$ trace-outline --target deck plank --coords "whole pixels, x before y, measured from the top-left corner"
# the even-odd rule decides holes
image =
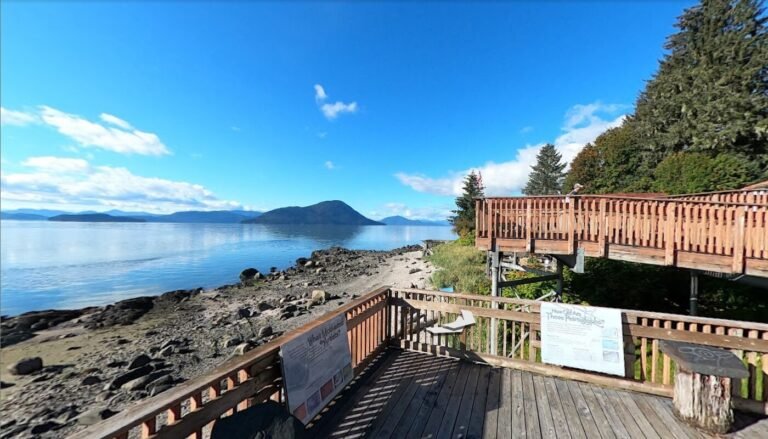
[[[470,372],[474,365],[470,363],[464,362],[461,368],[458,376],[447,402],[444,414],[438,431],[436,437],[440,439],[445,438],[450,438],[458,415],[458,411],[461,404]]]
[[[421,431],[418,432],[420,426],[414,425],[416,429],[414,436],[417,437],[430,438],[435,437],[440,427],[447,404],[448,399],[452,391],[458,376],[461,369],[462,363],[459,363],[456,367],[452,369],[442,387],[441,391],[432,405],[429,416],[426,421],[421,427]]]
[[[500,403],[500,393],[502,369],[496,368],[492,368],[490,374],[489,380],[488,395],[486,399],[486,406],[483,433],[483,438],[487,439],[496,438]]]
[[[502,438],[512,437],[514,433],[512,430],[512,370],[504,368],[501,372],[501,379],[498,417],[497,432],[497,437]]]
[[[658,434],[663,438],[675,437],[668,425],[662,421],[650,405],[644,398],[644,395],[632,392],[627,392],[630,394],[630,398],[634,401],[649,422]]]
[[[343,419],[329,436],[334,437],[351,437],[364,434],[368,426],[375,418],[381,408],[381,401],[387,401],[403,376],[403,368],[410,368],[426,360],[422,358],[414,357],[405,353],[394,353],[392,362],[385,368],[384,373],[371,381],[371,387],[364,392],[359,392],[364,396],[361,400],[356,402],[353,409],[346,413]]]
[[[617,395],[611,396],[606,393],[604,388],[596,386],[592,389],[607,418],[611,421],[611,426],[618,439],[640,439],[645,437],[631,416],[626,412]]]
[[[616,393],[619,397],[624,406],[630,415],[636,422],[638,426],[646,438],[651,439],[660,439],[660,437],[649,421],[644,415],[634,400],[629,392],[616,390],[610,390]]]
[[[670,399],[645,394],[608,388],[505,368],[498,368],[415,352],[393,350],[385,355],[329,405],[315,425],[309,428],[310,437],[354,438],[370,437],[393,438],[409,437],[418,438],[565,438],[569,439],[616,438],[624,439],[649,438],[709,438],[675,418]],[[768,425],[756,419],[739,425],[740,430],[726,437],[758,437]]]
[[[570,430],[567,421],[567,419],[559,393],[556,384],[556,380],[551,377],[542,377],[546,391],[549,403],[557,438],[571,438]]]
[[[525,428],[527,438],[538,439],[542,437],[540,422],[540,417],[538,409],[532,374],[528,372],[521,373],[523,405],[525,420]]]
[[[534,374],[529,374],[531,378],[534,391],[539,422],[541,437],[548,438],[556,437],[557,433],[554,424],[551,408],[554,404],[549,402],[547,391],[542,376]]]
[[[489,383],[491,371],[493,369],[486,367],[480,367],[481,373],[477,385],[469,424],[467,432],[467,437],[472,438],[479,438],[483,436],[483,430],[484,420],[486,416],[486,400],[490,392]]]
[[[593,391],[593,387],[595,386],[584,383],[577,383],[580,390],[588,407],[602,438],[605,439],[615,439],[616,435],[613,430],[611,423],[607,417],[603,408],[598,401]]]
[[[389,437],[395,428],[421,386],[422,382],[434,377],[434,368],[439,367],[438,358],[433,358],[431,362],[424,364],[421,368],[410,371],[410,375],[400,383],[392,398],[389,401],[387,406],[371,425],[368,434],[373,437]]]
[[[577,382],[575,381],[566,381],[566,383],[580,416],[581,423],[588,438],[596,438],[601,437],[600,431],[588,405],[587,404]]]
[[[702,438],[703,436],[697,431],[688,425],[676,418],[673,414],[671,404],[669,406],[665,405],[661,398],[650,395],[642,395],[642,396],[656,412],[660,419],[668,425],[670,430],[676,437],[691,438]]]
[[[473,412],[474,401],[477,395],[477,387],[483,367],[472,364],[469,370],[467,380],[464,391],[458,411],[455,417],[455,422],[450,437],[457,438],[463,438],[467,437],[469,431],[469,427],[472,419],[471,416]]]
[[[587,435],[580,419],[580,415],[576,407],[576,405],[568,388],[566,381],[559,379],[554,379],[555,383],[560,399],[570,435],[573,439],[586,439]]]
[[[402,437],[406,436],[414,422],[422,422],[430,414],[426,407],[430,407],[441,388],[446,378],[451,367],[456,365],[454,361],[443,359],[439,359],[435,372],[434,378],[429,382],[422,383],[410,402],[405,411],[405,416],[398,422],[394,431],[392,432],[391,437]]]

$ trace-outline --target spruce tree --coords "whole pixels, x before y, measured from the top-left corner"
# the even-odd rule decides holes
[[[677,152],[702,152],[712,157],[724,153],[735,154],[747,160],[758,160],[764,167],[768,162],[768,34],[766,30],[766,17],[758,0],[703,0],[700,4],[685,11],[675,24],[679,31],[668,38],[665,47],[669,52],[661,62],[659,70],[639,98],[636,107],[635,128],[638,144],[643,145],[648,168],[652,169],[667,156]]]
[[[542,147],[537,156],[537,163],[533,166],[529,179],[522,193],[528,195],[553,195],[561,193],[565,173],[563,172],[566,164],[562,162],[562,157],[552,144],[547,144]]]
[[[475,199],[479,197],[483,197],[484,193],[480,176],[473,171],[465,178],[462,196],[456,197],[456,203],[457,209],[453,211],[454,215],[450,220],[455,232],[462,237],[473,237],[475,229]]]

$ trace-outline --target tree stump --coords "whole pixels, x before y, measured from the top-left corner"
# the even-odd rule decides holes
[[[677,371],[673,396],[674,413],[678,418],[710,433],[719,434],[728,432],[733,422],[733,415],[731,395],[732,378],[747,378],[749,375],[742,361],[733,353],[724,349],[672,341],[662,340],[659,349],[677,362]]]
[[[731,406],[731,378],[695,373],[678,368],[675,384],[673,400],[674,414],[682,420],[712,433],[727,433],[733,421],[733,414]]]

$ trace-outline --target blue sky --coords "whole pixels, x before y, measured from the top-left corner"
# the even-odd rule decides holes
[[[694,2],[490,2],[486,3],[330,2],[102,2],[2,2],[0,62],[2,208],[37,207],[70,209],[171,211],[176,210],[246,208],[261,210],[339,198],[375,219],[395,213],[417,218],[438,218],[447,215],[463,175],[470,169],[481,169],[489,194],[518,194],[540,144],[552,141],[568,160],[587,142],[631,112],[637,94],[655,71],[676,17]]]

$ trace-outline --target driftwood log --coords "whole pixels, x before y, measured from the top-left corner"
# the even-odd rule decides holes
[[[733,414],[731,398],[732,378],[748,378],[748,373],[742,361],[732,352],[718,348],[665,340],[660,342],[660,349],[677,362],[677,371],[673,399],[674,414],[682,420],[711,433],[720,434],[728,432],[733,422]]]

